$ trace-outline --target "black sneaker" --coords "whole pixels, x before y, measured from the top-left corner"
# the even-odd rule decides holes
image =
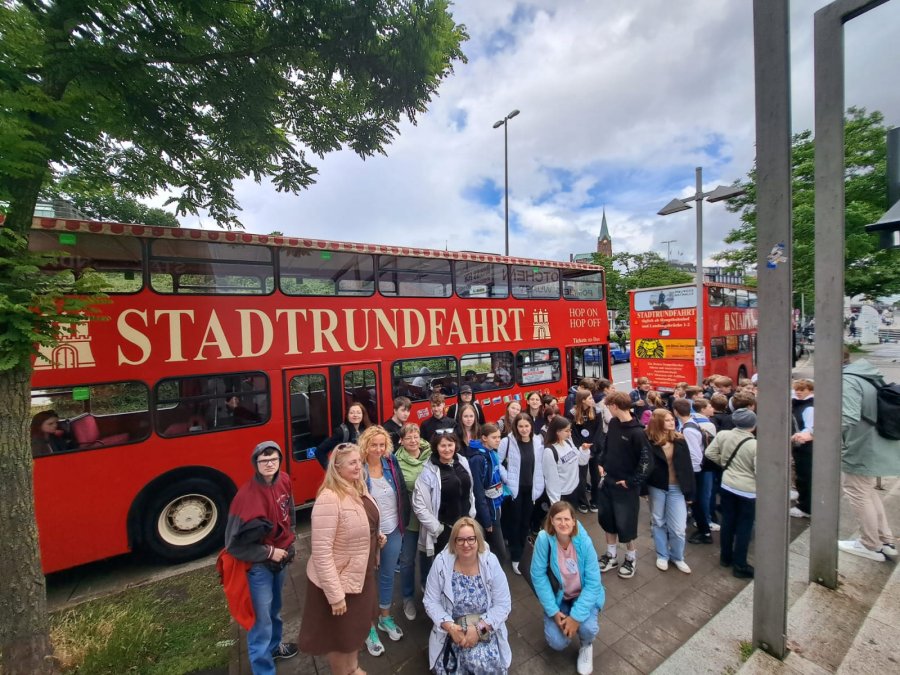
[[[583,504],[579,504],[577,508],[578,512],[584,514],[590,513],[589,512],[589,507]]]
[[[622,564],[618,571],[618,576],[622,578],[630,578],[634,576],[635,572],[635,561],[626,558]]]
[[[612,558],[607,554],[603,554],[598,560],[600,571],[604,573],[613,570],[619,566],[618,559]]]
[[[713,539],[711,533],[703,533],[697,532],[688,539],[688,542],[692,544],[713,544]]]
[[[595,513],[597,513],[599,509],[597,505],[593,503],[590,503],[588,509],[589,507],[590,512]],[[887,544],[885,547],[886,548]]]
[[[281,642],[278,646],[272,653],[273,660],[284,659],[290,659],[298,654],[298,648],[296,644],[292,643],[285,643]]]
[[[751,579],[754,578],[754,568],[748,564],[749,565],[739,566],[735,565],[733,568],[733,576],[737,578],[747,578]]]

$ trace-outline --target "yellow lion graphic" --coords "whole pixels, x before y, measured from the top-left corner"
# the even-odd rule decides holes
[[[637,345],[637,354],[639,358],[664,358],[665,354],[665,348],[660,340],[652,339],[641,339]]]

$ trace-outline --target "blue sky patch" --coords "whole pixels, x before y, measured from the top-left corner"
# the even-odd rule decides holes
[[[480,183],[473,185],[469,185],[464,188],[462,194],[465,199],[493,207],[501,204],[503,197],[503,188],[490,179],[483,179]]]

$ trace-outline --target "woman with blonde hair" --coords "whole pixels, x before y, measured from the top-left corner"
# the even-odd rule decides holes
[[[503,438],[514,431],[514,420],[522,411],[522,407],[520,402],[516,400],[512,400],[507,404],[504,416],[497,421],[497,425]]]
[[[379,548],[385,544],[386,537],[379,532],[380,517],[377,504],[368,491],[363,475],[363,460],[358,445],[340,442],[331,453],[323,482],[320,487],[311,514],[311,555],[307,565],[307,593],[299,639],[300,649],[309,655],[325,655],[332,672],[353,675],[366,675],[358,666],[358,654],[378,613],[375,573]]]
[[[657,408],[652,413],[646,431],[654,460],[651,472],[647,479],[651,516],[652,534],[657,554],[657,566],[660,570],[667,571],[670,559],[681,572],[690,573],[691,569],[684,560],[687,502],[692,499],[695,488],[695,478],[689,448],[683,436],[675,430],[675,418],[666,408]]]
[[[496,556],[487,549],[481,527],[472,517],[463,516],[453,524],[447,548],[437,555],[428,577],[424,602],[426,611],[434,623],[429,640],[429,666],[432,672],[441,675],[447,673],[505,675],[511,662],[511,652],[505,623],[511,611],[511,598],[507,579]]]

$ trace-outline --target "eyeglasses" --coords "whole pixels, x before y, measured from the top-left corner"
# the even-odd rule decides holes
[[[477,540],[476,536],[471,536],[467,537],[456,537],[455,541],[457,545],[472,545],[476,544]]]
[[[280,462],[280,458],[271,458],[269,459],[261,459],[257,460],[257,465],[276,465]]]

